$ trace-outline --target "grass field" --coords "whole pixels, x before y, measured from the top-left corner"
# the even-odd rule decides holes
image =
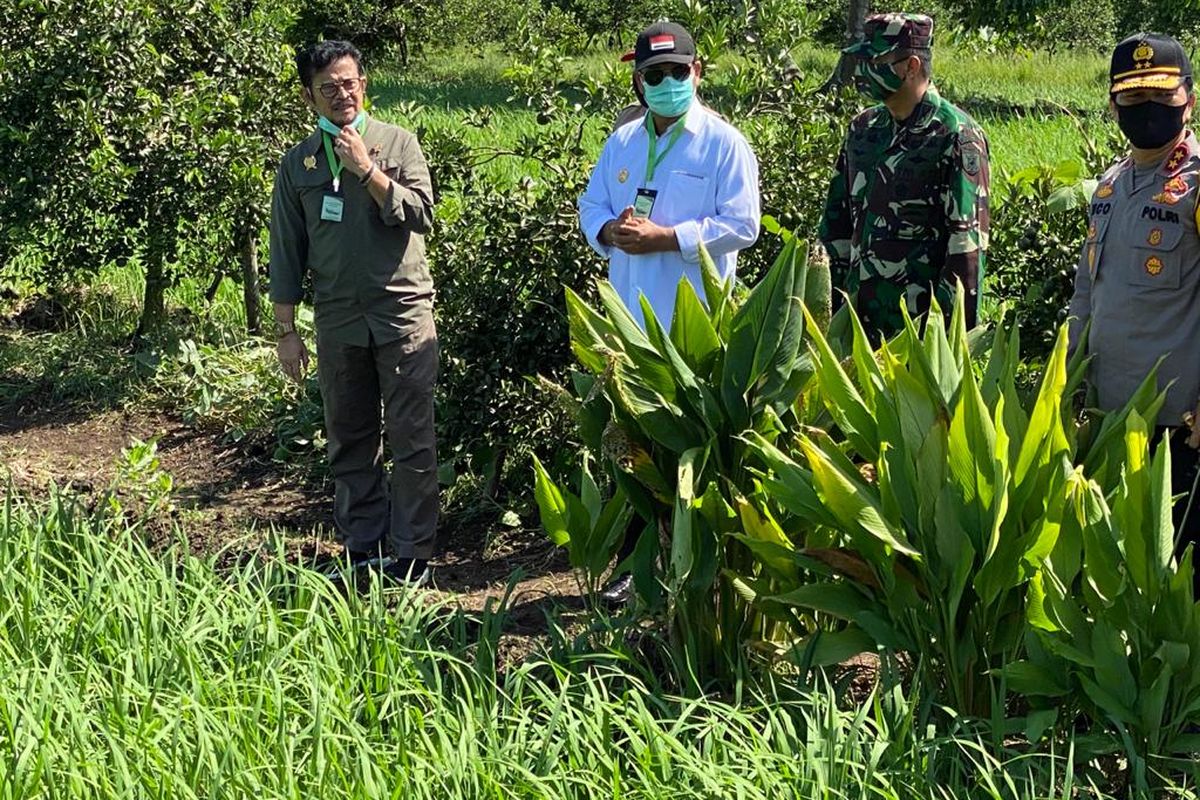
[[[838,708],[832,685],[805,692],[687,700],[673,697],[616,632],[552,648],[553,660],[536,658],[498,670],[496,647],[506,608],[474,617],[375,585],[367,598],[344,598],[317,574],[276,561],[220,571],[178,547],[159,555],[146,551],[139,522],[105,504],[90,513],[59,494],[34,504],[9,494],[0,507],[0,798],[117,798],[527,798],[772,798],[1069,798],[1080,783],[1064,759],[1002,751],[971,734],[937,735],[914,728],[914,708],[900,691],[849,709]]]
[[[1112,123],[1106,116],[1107,63],[1096,55],[1027,53],[1023,54],[974,54],[948,48],[936,52],[935,79],[946,97],[960,104],[983,125],[991,143],[993,170],[1001,174],[1039,163],[1052,164],[1079,156],[1079,124],[1087,130]],[[460,126],[474,145],[507,144],[537,132],[536,113],[509,99],[513,91],[503,76],[513,59],[498,51],[488,50],[430,57],[406,72],[390,71],[377,75],[372,91],[378,115],[407,126]],[[818,87],[832,68],[836,55],[831,49],[805,44],[793,52],[807,88]],[[573,58],[562,76],[599,75],[607,64],[618,64],[619,52]],[[590,126],[586,144],[597,153],[606,133],[603,119]],[[489,114],[491,123],[482,128],[462,124],[465,118],[482,112]],[[707,80],[720,85],[724,63],[720,61],[710,69]],[[1072,117],[1057,105],[1076,112]]]

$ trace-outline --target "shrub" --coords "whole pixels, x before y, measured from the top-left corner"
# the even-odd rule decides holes
[[[7,157],[0,161],[0,270],[32,253],[33,277],[53,286],[66,283],[79,273],[91,273],[107,262],[139,259],[145,268],[146,283],[140,332],[162,323],[165,289],[172,281],[181,245],[197,238],[218,236],[223,245],[206,263],[188,266],[216,270],[218,261],[237,261],[237,249],[256,239],[265,221],[273,164],[305,122],[298,105],[289,53],[280,40],[287,20],[268,3],[251,2],[233,5],[213,0],[183,6],[143,0],[52,0],[24,4],[0,31],[0,102],[7,111],[0,138]]]
[[[725,576],[745,574],[757,533],[770,545],[772,533],[766,526],[740,534],[739,515],[750,514],[745,498],[752,490],[747,444],[739,436],[756,430],[771,438],[806,418],[798,399],[811,374],[811,367],[798,358],[803,341],[803,304],[807,301],[827,323],[830,303],[828,262],[818,257],[810,266],[806,243],[791,237],[767,276],[745,297],[720,280],[709,255],[701,249],[704,301],[686,278],[680,281],[670,330],[663,328],[644,297],[641,304],[647,328],[641,328],[608,283],[600,283],[601,313],[567,290],[572,350],[593,378],[580,426],[592,433],[591,446],[612,465],[619,496],[626,496],[644,523],[629,561],[640,599],[652,609],[664,606],[677,664],[695,691],[713,682],[728,685],[742,670],[744,641],[774,624],[758,616],[745,599],[743,590]],[[556,543],[568,545],[573,565],[589,570],[591,585],[610,559],[625,532],[617,511],[603,506],[594,485],[585,481],[578,497],[559,490],[537,464],[537,496],[543,524]],[[735,540],[751,540],[749,552]]]

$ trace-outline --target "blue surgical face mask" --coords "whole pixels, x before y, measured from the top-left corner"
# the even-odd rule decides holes
[[[319,114],[318,124],[319,128],[333,136],[340,135],[343,126],[339,126],[324,116]],[[366,117],[366,111],[360,111],[353,122],[351,123],[356,129],[360,129]]]
[[[683,80],[677,80],[671,77],[664,77],[658,85],[653,86],[643,82],[643,91],[647,105],[652,112],[660,117],[671,118],[683,115],[689,109],[694,97],[694,88],[691,75]]]

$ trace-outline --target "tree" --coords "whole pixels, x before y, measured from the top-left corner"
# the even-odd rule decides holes
[[[35,265],[29,276],[46,285],[60,285],[109,263],[139,260],[145,273],[143,308],[135,338],[140,339],[158,329],[165,317],[165,292],[179,271],[181,246],[203,240],[210,257],[186,266],[189,271],[224,274],[227,264],[242,260],[250,326],[257,327],[254,311],[258,275],[245,274],[255,263],[258,235],[264,225],[272,167],[304,122],[283,33],[290,20],[260,0],[192,0],[180,4],[155,0],[20,0],[0,34],[0,107],[7,109],[0,136],[6,157],[0,161],[0,270],[16,262]]]
[[[869,12],[870,0],[849,0],[848,7],[846,31],[846,46],[850,45],[862,37],[866,18]],[[819,91],[823,92],[843,86],[849,85],[852,81],[854,69],[854,59],[843,53],[839,57],[833,72],[823,85]]]

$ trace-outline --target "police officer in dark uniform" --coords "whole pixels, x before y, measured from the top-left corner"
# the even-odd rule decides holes
[[[1179,42],[1168,36],[1140,33],[1123,40],[1113,52],[1110,69],[1110,108],[1132,151],[1103,175],[1092,198],[1088,231],[1076,276],[1075,290],[1070,305],[1072,350],[1077,346],[1085,323],[1092,322],[1085,345],[1092,358],[1089,377],[1101,411],[1121,409],[1160,358],[1164,359],[1158,371],[1159,389],[1171,384],[1157,422],[1159,434],[1170,441],[1173,492],[1186,494],[1175,508],[1175,524],[1185,542],[1200,539],[1200,513],[1192,500],[1197,471],[1200,436],[1189,433],[1188,424],[1200,398],[1200,362],[1196,350],[1200,340],[1200,240],[1197,201],[1200,194],[1200,143],[1187,127],[1195,105],[1191,63]]]

